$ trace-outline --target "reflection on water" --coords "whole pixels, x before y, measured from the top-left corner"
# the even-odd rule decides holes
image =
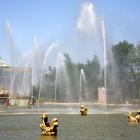
[[[57,136],[49,136],[41,135],[39,140],[57,140]]]

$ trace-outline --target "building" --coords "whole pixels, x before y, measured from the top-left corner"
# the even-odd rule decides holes
[[[22,100],[20,101],[23,101],[23,99],[26,99],[26,103],[28,99],[29,101],[29,97],[32,96],[32,85],[31,68],[29,67],[12,67],[9,65],[4,61],[0,58],[0,91],[4,91],[4,90],[8,92],[8,93],[5,98],[5,95],[2,94],[5,92],[1,92],[0,97],[0,99],[3,104],[4,100],[4,97],[6,100],[6,97],[10,99],[11,100],[13,105],[14,105],[13,102],[20,102],[17,100],[20,100],[22,96]],[[23,103],[22,104],[23,106]]]

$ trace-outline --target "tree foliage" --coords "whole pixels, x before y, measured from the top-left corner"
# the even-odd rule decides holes
[[[121,100],[120,99],[124,102],[131,99],[131,100],[136,98],[139,99],[140,97],[140,86],[139,88],[140,82],[140,43],[139,43],[135,46],[127,41],[122,41],[117,44],[113,45],[112,46],[113,62],[109,56],[107,56],[107,59],[108,57],[106,69],[107,68],[106,80],[107,86],[107,94],[113,97],[109,99],[113,101],[113,98],[119,96],[118,100]],[[83,69],[85,74],[87,85],[87,91],[85,91],[89,93],[89,99],[91,102],[95,100],[96,102],[98,99],[98,88],[104,86],[105,79],[104,78],[104,67],[101,66],[98,56],[94,55],[92,59],[87,59],[86,63],[79,63],[73,62],[69,54],[64,54],[65,58],[65,70],[67,74],[68,78],[64,80],[64,77],[60,77],[62,78],[61,82],[65,82],[65,84],[61,83],[61,87],[65,88],[65,90],[60,90],[58,87],[56,91],[57,93],[57,100],[60,101],[64,101],[66,96],[67,88],[69,89],[67,97],[68,95],[67,101],[72,101],[77,102],[79,99],[80,76],[81,69]],[[45,73],[44,78],[45,79],[47,84],[45,89],[44,90],[44,95],[47,95],[47,100],[54,100],[55,93],[55,87],[57,68],[55,67],[49,67],[47,72]],[[35,96],[37,95],[38,89],[40,87],[34,87],[33,91]],[[68,86],[67,86],[66,82],[68,82]]]
[[[140,54],[139,45],[135,46],[133,44],[126,41],[122,41],[124,42],[119,42],[118,44],[114,45],[112,49],[113,51],[114,56],[117,67],[117,71],[119,76],[119,81],[121,86],[122,98],[125,99],[134,98],[138,98],[140,93],[139,92],[139,75],[140,73],[139,69],[140,65],[139,60]]]

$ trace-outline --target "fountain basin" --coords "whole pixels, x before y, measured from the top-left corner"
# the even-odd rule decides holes
[[[8,140],[20,140],[30,140],[43,140],[47,139],[52,140],[72,140],[70,139],[84,140],[88,138],[88,140],[93,140],[100,139],[98,140],[107,139],[116,140],[121,139],[126,140],[139,139],[139,135],[140,125],[130,124],[127,121],[127,114],[125,113],[121,113],[119,114],[90,114],[85,117],[86,116],[81,116],[78,114],[54,114],[48,115],[49,120],[50,119],[56,117],[57,117],[59,121],[59,125],[57,135],[57,137],[49,136],[45,137],[41,135],[40,134],[39,123],[40,125],[40,115],[30,114],[19,115],[15,114],[9,115],[0,115],[0,120],[2,120],[0,124],[0,133],[1,139]]]

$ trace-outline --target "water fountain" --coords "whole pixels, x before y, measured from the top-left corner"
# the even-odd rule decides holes
[[[6,35],[8,40],[6,41],[10,44],[8,44],[10,51],[9,49],[10,55],[9,53],[10,57],[10,62],[11,60],[10,65],[15,66],[16,66],[16,65],[18,61],[19,58],[20,60],[20,54],[21,54],[17,46],[16,45],[15,38],[14,40],[13,33],[13,29],[9,20],[8,19],[5,23],[5,29]]]
[[[110,102],[114,105],[114,103],[118,95],[118,91],[116,91],[116,79],[114,79],[116,76],[109,77],[109,70],[108,63],[110,62],[113,68],[112,62],[114,61],[109,61],[110,58],[108,54],[108,46],[106,40],[106,33],[105,29],[104,20],[97,15],[93,6],[92,3],[87,2],[82,4],[81,13],[80,17],[77,23],[77,27],[80,37],[75,35],[74,36],[77,41],[82,47],[87,46],[83,49],[87,50],[90,48],[92,51],[89,50],[92,54],[92,58],[88,56],[89,52],[84,54],[85,57],[87,57],[87,62],[82,62],[80,66],[79,62],[72,62],[73,60],[67,63],[67,59],[63,53],[60,54],[58,49],[60,45],[56,42],[48,46],[45,44],[43,50],[41,45],[38,42],[37,37],[38,36],[34,35],[33,44],[32,50],[22,57],[17,61],[17,58],[11,58],[12,61],[16,61],[18,65],[12,64],[16,67],[12,72],[10,89],[11,97],[19,95],[24,96],[30,96],[33,98],[32,86],[37,88],[39,91],[38,96],[36,100],[37,102],[36,107],[41,111],[42,104],[49,103],[58,103],[70,104],[72,107],[75,103],[78,107],[78,105],[85,102],[86,103],[97,104],[98,92],[98,87],[102,88],[104,95],[104,101],[98,104],[100,106],[104,103],[104,110],[97,109],[101,112],[106,112]],[[11,26],[8,21],[6,24],[6,32],[10,41],[12,47],[14,51],[16,48],[15,42],[12,34],[12,30]],[[95,74],[98,74],[98,78],[94,75],[94,70],[97,66],[92,63],[90,64],[91,59],[93,59],[94,55],[98,57],[100,67],[101,67],[99,72]],[[113,77],[113,85],[112,82],[109,86],[110,79]],[[117,75],[114,71],[112,68],[112,75]],[[15,55],[18,52],[11,52]],[[114,100],[113,97],[110,100],[110,96],[114,96]],[[80,72],[80,82],[79,79],[79,70]],[[92,67],[89,71],[88,67]],[[93,72],[93,76],[89,74]],[[102,79],[102,83],[98,82]],[[95,111],[91,111],[92,114]],[[31,74],[29,77],[29,72]],[[110,92],[112,94],[107,94]],[[64,45],[67,47],[67,44]],[[22,72],[20,71],[22,68]],[[110,89],[114,89],[111,91]],[[82,63],[84,66],[83,68]]]
[[[28,60],[27,62],[28,56],[27,54],[22,57],[21,58],[17,64],[17,66],[13,68],[12,69],[12,78],[10,88],[10,95],[9,95],[11,99],[11,105],[18,104],[16,105],[27,106],[29,96],[31,96],[32,87],[31,82],[31,70]],[[18,100],[18,98],[21,98],[21,101]],[[25,99],[24,102],[25,101],[24,103],[22,97],[23,98]],[[24,63],[26,63],[25,66],[24,68]]]
[[[69,83],[69,79],[67,71],[65,62],[65,58],[63,54],[59,53],[57,58],[56,71],[55,87],[55,103],[56,101],[61,102],[69,102],[71,98]],[[58,96],[59,94],[59,98]]]
[[[121,97],[114,97],[111,105],[109,96],[118,96],[115,79],[110,79],[116,77],[116,74],[112,68],[112,73],[110,73],[108,64],[113,62],[113,60],[109,61],[108,48],[106,41],[106,34],[104,20],[99,18],[95,13],[92,3],[87,2],[82,5],[82,15],[78,23],[78,27],[85,39],[79,40],[87,47],[83,48],[87,51],[89,43],[93,47],[92,50],[93,55],[97,55],[99,58],[99,63],[100,69],[98,69],[95,62],[89,59],[85,62],[74,62],[67,56],[62,53],[55,53],[55,58],[50,56],[61,46],[56,42],[48,47],[47,51],[41,50],[41,46],[37,42],[36,34],[34,38],[32,51],[23,56],[22,56],[18,63],[15,58],[11,58],[14,67],[10,73],[12,78],[8,79],[11,91],[10,94],[10,98],[21,96],[21,102],[27,96],[34,96],[32,90],[32,86],[36,86],[39,90],[37,93],[35,107],[31,110],[26,106],[20,110],[18,105],[13,107],[5,108],[0,109],[1,114],[0,117],[1,122],[0,129],[0,135],[2,139],[9,139],[13,140],[18,139],[29,139],[33,140],[37,138],[40,133],[38,125],[39,125],[39,114],[46,111],[50,118],[57,114],[57,118],[52,121],[58,127],[58,120],[60,120],[60,124],[58,137],[52,137],[49,139],[75,139],[75,137],[80,140],[89,138],[90,139],[119,139],[123,138],[130,139],[139,138],[139,131],[137,131],[135,126],[128,125],[127,120],[126,110],[122,106],[114,104],[115,100]],[[46,114],[42,116],[42,122],[40,126],[43,135],[46,134],[50,135],[55,132],[48,128],[44,127]],[[133,121],[138,122],[140,121],[140,112],[136,112],[138,116],[133,117],[131,113],[128,113],[128,117]],[[79,113],[80,106],[81,104],[88,105],[88,114],[86,117],[80,116],[80,112],[85,115],[87,110],[83,111],[84,106],[81,106],[81,109]],[[100,102],[96,103],[99,97],[95,96],[96,100],[92,98],[94,94],[98,94],[98,88],[101,97]],[[13,47],[15,46],[10,29],[8,30]],[[130,109],[133,110],[140,106],[132,106]],[[42,137],[41,135],[40,140],[48,139],[48,137]],[[5,68],[5,72],[0,75],[8,75]],[[97,67],[97,73],[93,72]],[[79,114],[77,115],[65,115],[67,114]],[[114,77],[108,76],[112,74],[115,75]],[[3,85],[7,82],[4,79]],[[116,115],[111,113],[120,113]],[[82,53],[87,57],[86,53]],[[112,91],[112,95],[108,92]],[[15,115],[8,115],[12,113]],[[138,124],[136,128],[140,127]],[[95,41],[94,46],[92,43]],[[99,48],[99,52],[95,52],[98,50]],[[15,61],[17,65],[15,67]],[[133,132],[133,136],[130,132]]]
[[[105,27],[103,19],[102,22],[102,32],[103,42],[104,56],[104,87],[105,101],[105,113],[106,111],[107,97],[107,80],[106,82],[107,78],[107,58],[106,54],[107,56],[106,47],[106,40]]]
[[[43,89],[46,85],[45,82],[47,81],[43,78],[45,78],[45,74],[47,74],[49,64],[48,66],[49,61],[48,63],[48,61],[49,57],[53,51],[59,47],[60,46],[56,43],[52,43],[54,44],[50,45],[45,54],[42,67],[41,71],[41,75],[40,79],[41,77],[40,82],[39,90],[38,103],[38,108],[39,110],[39,106],[41,97],[41,93],[44,92]]]
[[[87,83],[84,71],[85,70],[81,69],[80,74],[80,82],[79,95],[79,103],[82,104],[82,103],[90,101],[88,100],[88,98],[89,100],[87,88]]]

